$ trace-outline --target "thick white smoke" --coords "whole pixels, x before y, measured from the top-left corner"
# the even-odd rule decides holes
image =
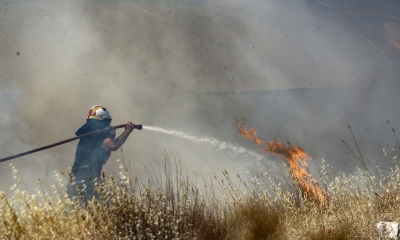
[[[34,1],[0,1],[0,100],[2,104],[0,157],[4,157],[74,136],[74,132],[83,124],[89,108],[97,104],[105,105],[112,114],[114,125],[128,121],[178,130],[199,136],[209,137],[255,150],[252,144],[238,135],[234,125],[236,119],[247,118],[249,127],[258,127],[261,137],[299,144],[317,159],[326,158],[338,171],[353,168],[356,162],[341,140],[345,140],[355,150],[347,124],[352,126],[363,153],[372,162],[383,157],[381,150],[383,146],[394,144],[394,137],[390,129],[400,126],[397,104],[399,100],[400,20],[397,16],[400,6],[399,1],[297,1],[226,0],[219,1],[197,0],[130,1],[126,0]],[[200,165],[206,170],[206,161],[215,169],[233,168],[239,171],[254,159],[233,159],[225,152],[154,132],[137,131],[133,133],[124,146],[124,158],[131,162],[133,175],[141,175],[141,162],[153,159],[162,159],[164,151],[177,153],[189,168]],[[13,161],[26,181],[32,183],[55,170],[65,172],[73,163],[76,142],[21,158]],[[0,173],[4,178],[0,190],[6,191],[11,181],[10,170],[6,163],[0,163]],[[115,159],[121,158],[121,152],[112,155],[105,168],[115,172]],[[272,162],[266,160],[264,168],[268,168]]]

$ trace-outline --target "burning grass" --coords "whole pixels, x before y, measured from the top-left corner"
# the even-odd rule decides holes
[[[308,171],[307,173],[306,167],[308,166],[307,161],[312,158],[299,146],[293,146],[289,143],[285,145],[277,141],[267,141],[258,137],[257,136],[257,132],[255,128],[247,129],[244,126],[244,122],[237,124],[237,127],[242,136],[254,142],[260,150],[266,152],[279,155],[285,159],[289,165],[289,169],[291,173],[293,179],[303,196],[314,202],[326,205],[328,204],[328,198],[327,194],[325,190],[321,188],[317,180],[316,181]]]
[[[206,177],[200,187],[192,184],[179,162],[171,160],[166,156],[164,173],[159,176],[150,176],[147,183],[132,183],[126,171],[116,178],[109,176],[99,188],[101,193],[99,197],[80,205],[66,196],[63,175],[57,175],[61,180],[53,185],[54,194],[44,193],[42,189],[32,193],[21,190],[23,184],[13,187],[14,195],[8,199],[4,194],[0,195],[0,239],[311,239],[379,239],[373,225],[384,218],[400,222],[400,214],[398,210],[400,205],[400,168],[396,159],[387,176],[380,176],[375,182],[367,181],[361,170],[353,176],[340,175],[330,179],[328,165],[324,162],[319,181],[333,200],[328,206],[324,201],[317,201],[302,193],[303,188],[296,183],[292,185],[277,181],[272,173],[262,173],[249,176],[232,175],[226,170],[214,172],[213,181]]]

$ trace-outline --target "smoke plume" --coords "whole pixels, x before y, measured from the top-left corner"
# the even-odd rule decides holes
[[[351,126],[362,153],[373,165],[377,161],[386,161],[382,153],[382,147],[390,148],[396,142],[391,128],[398,129],[400,125],[398,110],[400,61],[400,2],[395,0],[319,1],[277,0],[265,1],[223,0],[219,1],[195,0],[131,1],[127,0],[19,1],[0,1],[0,100],[2,104],[0,150],[1,158],[68,138],[85,122],[87,112],[93,105],[102,104],[111,112],[114,125],[128,121],[177,130],[234,144],[255,151],[254,147],[239,135],[235,126],[235,120],[246,118],[248,127],[256,127],[264,139],[288,141],[301,147],[318,161],[323,157],[334,167],[334,171],[350,171],[357,163],[350,150],[357,152],[347,125]],[[105,168],[111,172],[117,171],[115,160],[122,157],[130,163],[133,176],[142,176],[142,164],[155,159],[162,159],[165,152],[177,154],[190,169],[209,171],[208,163],[213,169],[233,169],[243,172],[247,163],[254,170],[271,168],[275,163],[268,154],[264,163],[245,155],[232,159],[230,155],[211,146],[193,143],[168,135],[143,130],[134,132],[123,147],[124,152],[114,152]],[[66,171],[73,164],[76,141],[55,148],[13,160],[23,179],[35,188],[35,181],[55,171]],[[7,161],[0,164],[0,173],[3,179],[0,190],[6,192],[13,179]]]

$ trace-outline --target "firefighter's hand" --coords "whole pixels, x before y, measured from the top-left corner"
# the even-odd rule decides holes
[[[127,122],[125,126],[125,131],[129,133],[131,133],[135,128],[134,124],[131,122]]]

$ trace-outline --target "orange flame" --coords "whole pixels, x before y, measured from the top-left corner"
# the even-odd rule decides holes
[[[293,146],[289,144],[285,145],[277,141],[269,142],[257,137],[257,133],[255,128],[247,129],[244,128],[244,123],[237,124],[238,129],[242,136],[253,141],[257,145],[260,150],[274,154],[282,156],[289,164],[289,169],[296,183],[303,195],[308,199],[313,201],[317,203],[324,204],[328,203],[326,191],[321,188],[317,180],[314,179],[310,173],[306,171],[307,164],[307,160],[312,158],[299,146]]]

